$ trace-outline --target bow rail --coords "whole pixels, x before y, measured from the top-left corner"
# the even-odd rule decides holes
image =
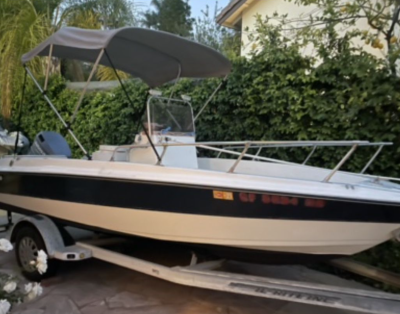
[[[162,160],[168,147],[191,146],[211,151],[218,152],[217,159],[223,154],[237,156],[235,162],[228,172],[233,174],[243,158],[248,158],[253,160],[264,161],[282,164],[309,167],[307,163],[315,152],[318,147],[349,147],[348,151],[322,182],[329,182],[334,175],[339,171],[346,162],[354,153],[358,147],[377,147],[377,150],[371,158],[365,165],[360,173],[354,175],[361,175],[367,177],[372,177],[377,179],[399,181],[400,179],[396,178],[365,175],[365,172],[376,159],[384,147],[394,144],[390,142],[380,142],[372,143],[368,141],[226,141],[224,142],[208,142],[186,143],[173,142],[163,143],[154,143],[154,147],[162,147],[163,151],[161,155],[161,159],[157,164],[162,166]],[[312,147],[312,150],[303,163],[291,162],[260,156],[263,149],[270,148],[298,148],[300,147]],[[119,146],[113,150],[113,155],[120,149],[147,148],[151,146],[146,145],[127,145]],[[256,154],[249,154],[248,149],[258,149]],[[241,152],[234,151],[241,148]]]

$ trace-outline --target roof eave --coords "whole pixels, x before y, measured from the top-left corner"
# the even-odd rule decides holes
[[[235,28],[235,27],[241,19],[241,13],[247,8],[249,3],[253,1],[249,0],[235,0],[230,2],[228,6],[223,9],[222,11],[216,18],[217,23],[223,26],[229,27],[231,28]]]

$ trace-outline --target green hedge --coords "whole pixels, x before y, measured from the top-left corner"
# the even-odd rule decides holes
[[[395,145],[385,149],[369,171],[375,174],[399,176],[400,166],[399,80],[388,75],[384,69],[360,70],[365,64],[365,56],[355,56],[349,60],[349,68],[342,69],[334,65],[344,63],[340,60],[331,60],[329,67],[324,64],[310,72],[310,66],[301,63],[302,59],[289,62],[281,55],[279,62],[260,57],[253,60],[239,59],[234,62],[233,72],[221,90],[200,117],[197,123],[197,132],[198,140],[347,140],[392,141]],[[130,106],[120,88],[107,92],[90,93],[85,98],[73,127],[78,137],[89,150],[94,152],[101,143],[116,144],[132,143],[139,118],[142,113],[148,89],[136,81],[126,84],[134,105]],[[31,83],[27,90],[23,109],[22,128],[31,140],[39,130],[52,130],[61,131],[62,127],[51,110]],[[60,77],[52,77],[48,94],[64,118],[69,121],[79,95],[79,93],[65,89],[65,82]],[[175,88],[175,95],[186,94],[192,96],[194,111],[198,112],[213,90],[219,84],[219,80],[211,79],[200,81],[183,80]],[[347,150],[340,148],[319,148],[309,163],[320,166],[333,167]],[[311,149],[290,149],[268,150],[263,154],[287,160],[303,161]],[[370,148],[360,148],[346,165],[345,169],[359,172],[375,151]],[[75,144],[71,142],[76,156],[80,155]],[[164,94],[169,95],[171,87],[167,87]],[[13,114],[13,123],[17,115]]]

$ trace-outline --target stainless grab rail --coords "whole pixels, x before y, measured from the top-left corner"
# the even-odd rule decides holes
[[[360,174],[354,174],[379,179],[400,181],[400,179],[387,177],[371,176],[363,174],[369,167],[380,153],[384,146],[388,146],[394,144],[389,142],[383,142],[373,143],[366,141],[234,141],[232,142],[209,142],[187,143],[162,143],[154,144],[155,147],[163,147],[163,153],[161,159],[157,164],[161,165],[165,152],[168,147],[191,146],[217,152],[219,153],[217,159],[223,153],[238,156],[233,166],[229,169],[228,173],[233,173],[241,161],[244,157],[252,159],[290,165],[294,165],[308,167],[306,164],[314,153],[317,147],[350,147],[350,149],[346,154],[325,178],[323,182],[327,183],[354,153],[358,147],[371,147],[378,146],[378,149],[364,167]],[[259,156],[263,148],[283,148],[285,147],[313,147],[313,149],[302,164],[284,161],[266,157]],[[150,145],[126,145],[119,146],[113,151],[113,155],[118,149],[123,148],[131,149],[136,148],[146,148]],[[247,150],[258,148],[256,155],[248,154]],[[236,152],[229,149],[242,149],[242,152]],[[225,148],[219,148],[214,146],[221,146]]]

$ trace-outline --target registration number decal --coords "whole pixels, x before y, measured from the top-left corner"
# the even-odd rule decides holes
[[[234,200],[233,193],[231,192],[219,191],[215,191],[214,189],[213,193],[213,197],[216,199],[223,200],[233,201]]]
[[[327,201],[322,199],[314,199],[291,197],[278,195],[260,194],[248,193],[240,192],[239,195],[239,200],[244,203],[253,203],[260,202],[267,205],[268,204],[286,206],[295,206],[293,207],[303,206],[307,208],[311,208],[320,209],[325,208],[327,204]]]

